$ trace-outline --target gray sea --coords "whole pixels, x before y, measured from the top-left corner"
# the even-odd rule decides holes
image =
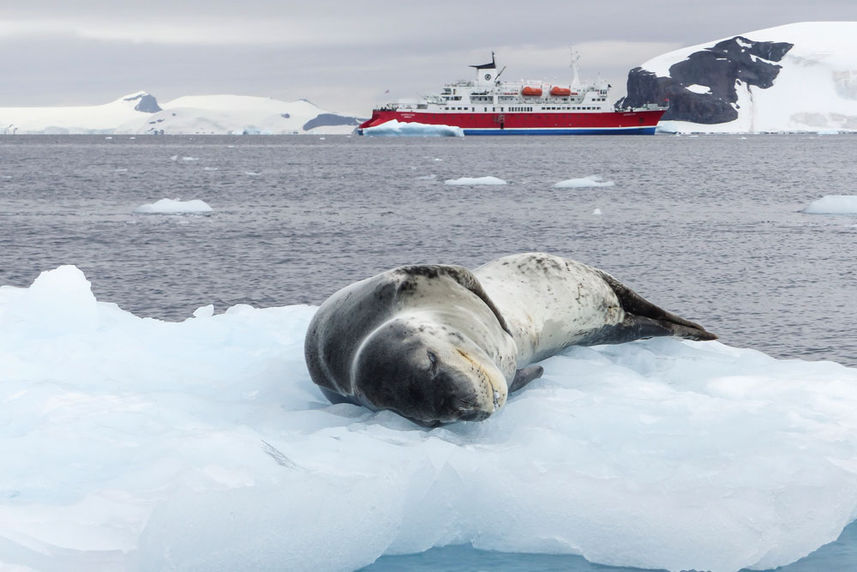
[[[200,306],[213,303],[218,313],[239,302],[261,307],[320,302],[341,286],[400,264],[441,262],[474,266],[504,254],[538,250],[564,255],[604,269],[655,303],[702,324],[728,345],[755,348],[776,357],[834,361],[857,367],[857,336],[853,335],[857,230],[857,216],[809,215],[802,209],[823,195],[857,195],[854,185],[857,137],[812,135],[492,138],[365,138],[354,136],[113,136],[0,136],[0,285],[28,286],[39,273],[62,264],[77,264],[90,280],[96,297],[143,316],[182,321]],[[575,557],[491,554],[468,547],[449,547],[414,556],[384,557],[366,570],[612,570]],[[838,541],[784,571],[857,569],[857,530],[852,524]],[[143,215],[134,210],[163,198],[205,201],[213,209],[209,215]],[[557,182],[596,175],[613,185],[559,189]],[[452,186],[446,180],[488,176],[504,179],[505,185]]]

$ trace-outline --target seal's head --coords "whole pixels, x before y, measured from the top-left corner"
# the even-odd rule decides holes
[[[422,425],[431,426],[465,420],[475,421],[485,419],[505,403],[507,395],[507,382],[503,373],[488,355],[474,343],[459,333],[429,321],[395,319],[387,322],[368,336],[356,355],[351,380],[354,394],[363,404],[375,409],[390,409]]]

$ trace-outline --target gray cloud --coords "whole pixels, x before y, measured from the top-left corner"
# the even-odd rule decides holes
[[[228,1],[216,0],[179,2],[159,0],[131,3],[85,0],[70,2],[35,0],[0,9],[0,106],[102,103],[143,88],[164,101],[181,95],[205,93],[241,93],[288,99],[305,97],[330,110],[366,114],[388,88],[393,96],[414,96],[439,88],[444,81],[470,76],[467,65],[488,58],[492,48],[509,67],[508,77],[559,78],[568,73],[568,47],[574,43],[582,54],[584,75],[598,75],[621,84],[628,69],[665,50],[801,20],[857,20],[857,3],[835,0],[802,1],[728,0],[717,3],[654,1],[644,4],[622,0],[605,3],[534,2],[507,6],[483,0],[465,2],[446,0],[412,4],[361,0],[346,2],[322,0],[310,3],[261,0]]]

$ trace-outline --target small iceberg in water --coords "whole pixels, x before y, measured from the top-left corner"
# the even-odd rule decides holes
[[[604,180],[600,175],[591,175],[586,177],[569,179],[558,182],[553,186],[556,188],[577,188],[613,186],[615,183],[611,180]]]
[[[492,176],[485,176],[483,177],[463,177],[456,179],[449,179],[444,182],[446,185],[455,186],[487,185],[506,185],[508,181]]]
[[[857,214],[857,196],[853,195],[828,195],[810,203],[803,212],[810,214]]]
[[[419,136],[442,137],[459,137],[464,136],[464,132],[460,127],[445,125],[433,125],[410,122],[400,122],[397,120],[391,120],[376,126],[364,128],[362,131],[363,135],[372,136]]]
[[[153,203],[141,205],[135,209],[134,213],[145,214],[207,214],[213,211],[212,207],[202,200],[197,199],[186,201],[182,201],[178,199],[170,199],[164,198]]]

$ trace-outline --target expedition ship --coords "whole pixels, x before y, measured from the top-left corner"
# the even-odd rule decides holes
[[[574,79],[570,85],[553,85],[542,82],[504,82],[499,79],[505,68],[498,72],[493,51],[492,62],[474,66],[476,73],[475,81],[460,81],[446,84],[439,95],[426,96],[416,103],[391,103],[373,109],[372,117],[358,127],[358,132],[394,120],[404,123],[457,126],[462,129],[465,135],[568,135],[591,134],[654,134],[657,123],[668,107],[652,104],[636,108],[614,109],[608,102],[608,91],[611,87],[606,81],[581,86],[574,63]]]

